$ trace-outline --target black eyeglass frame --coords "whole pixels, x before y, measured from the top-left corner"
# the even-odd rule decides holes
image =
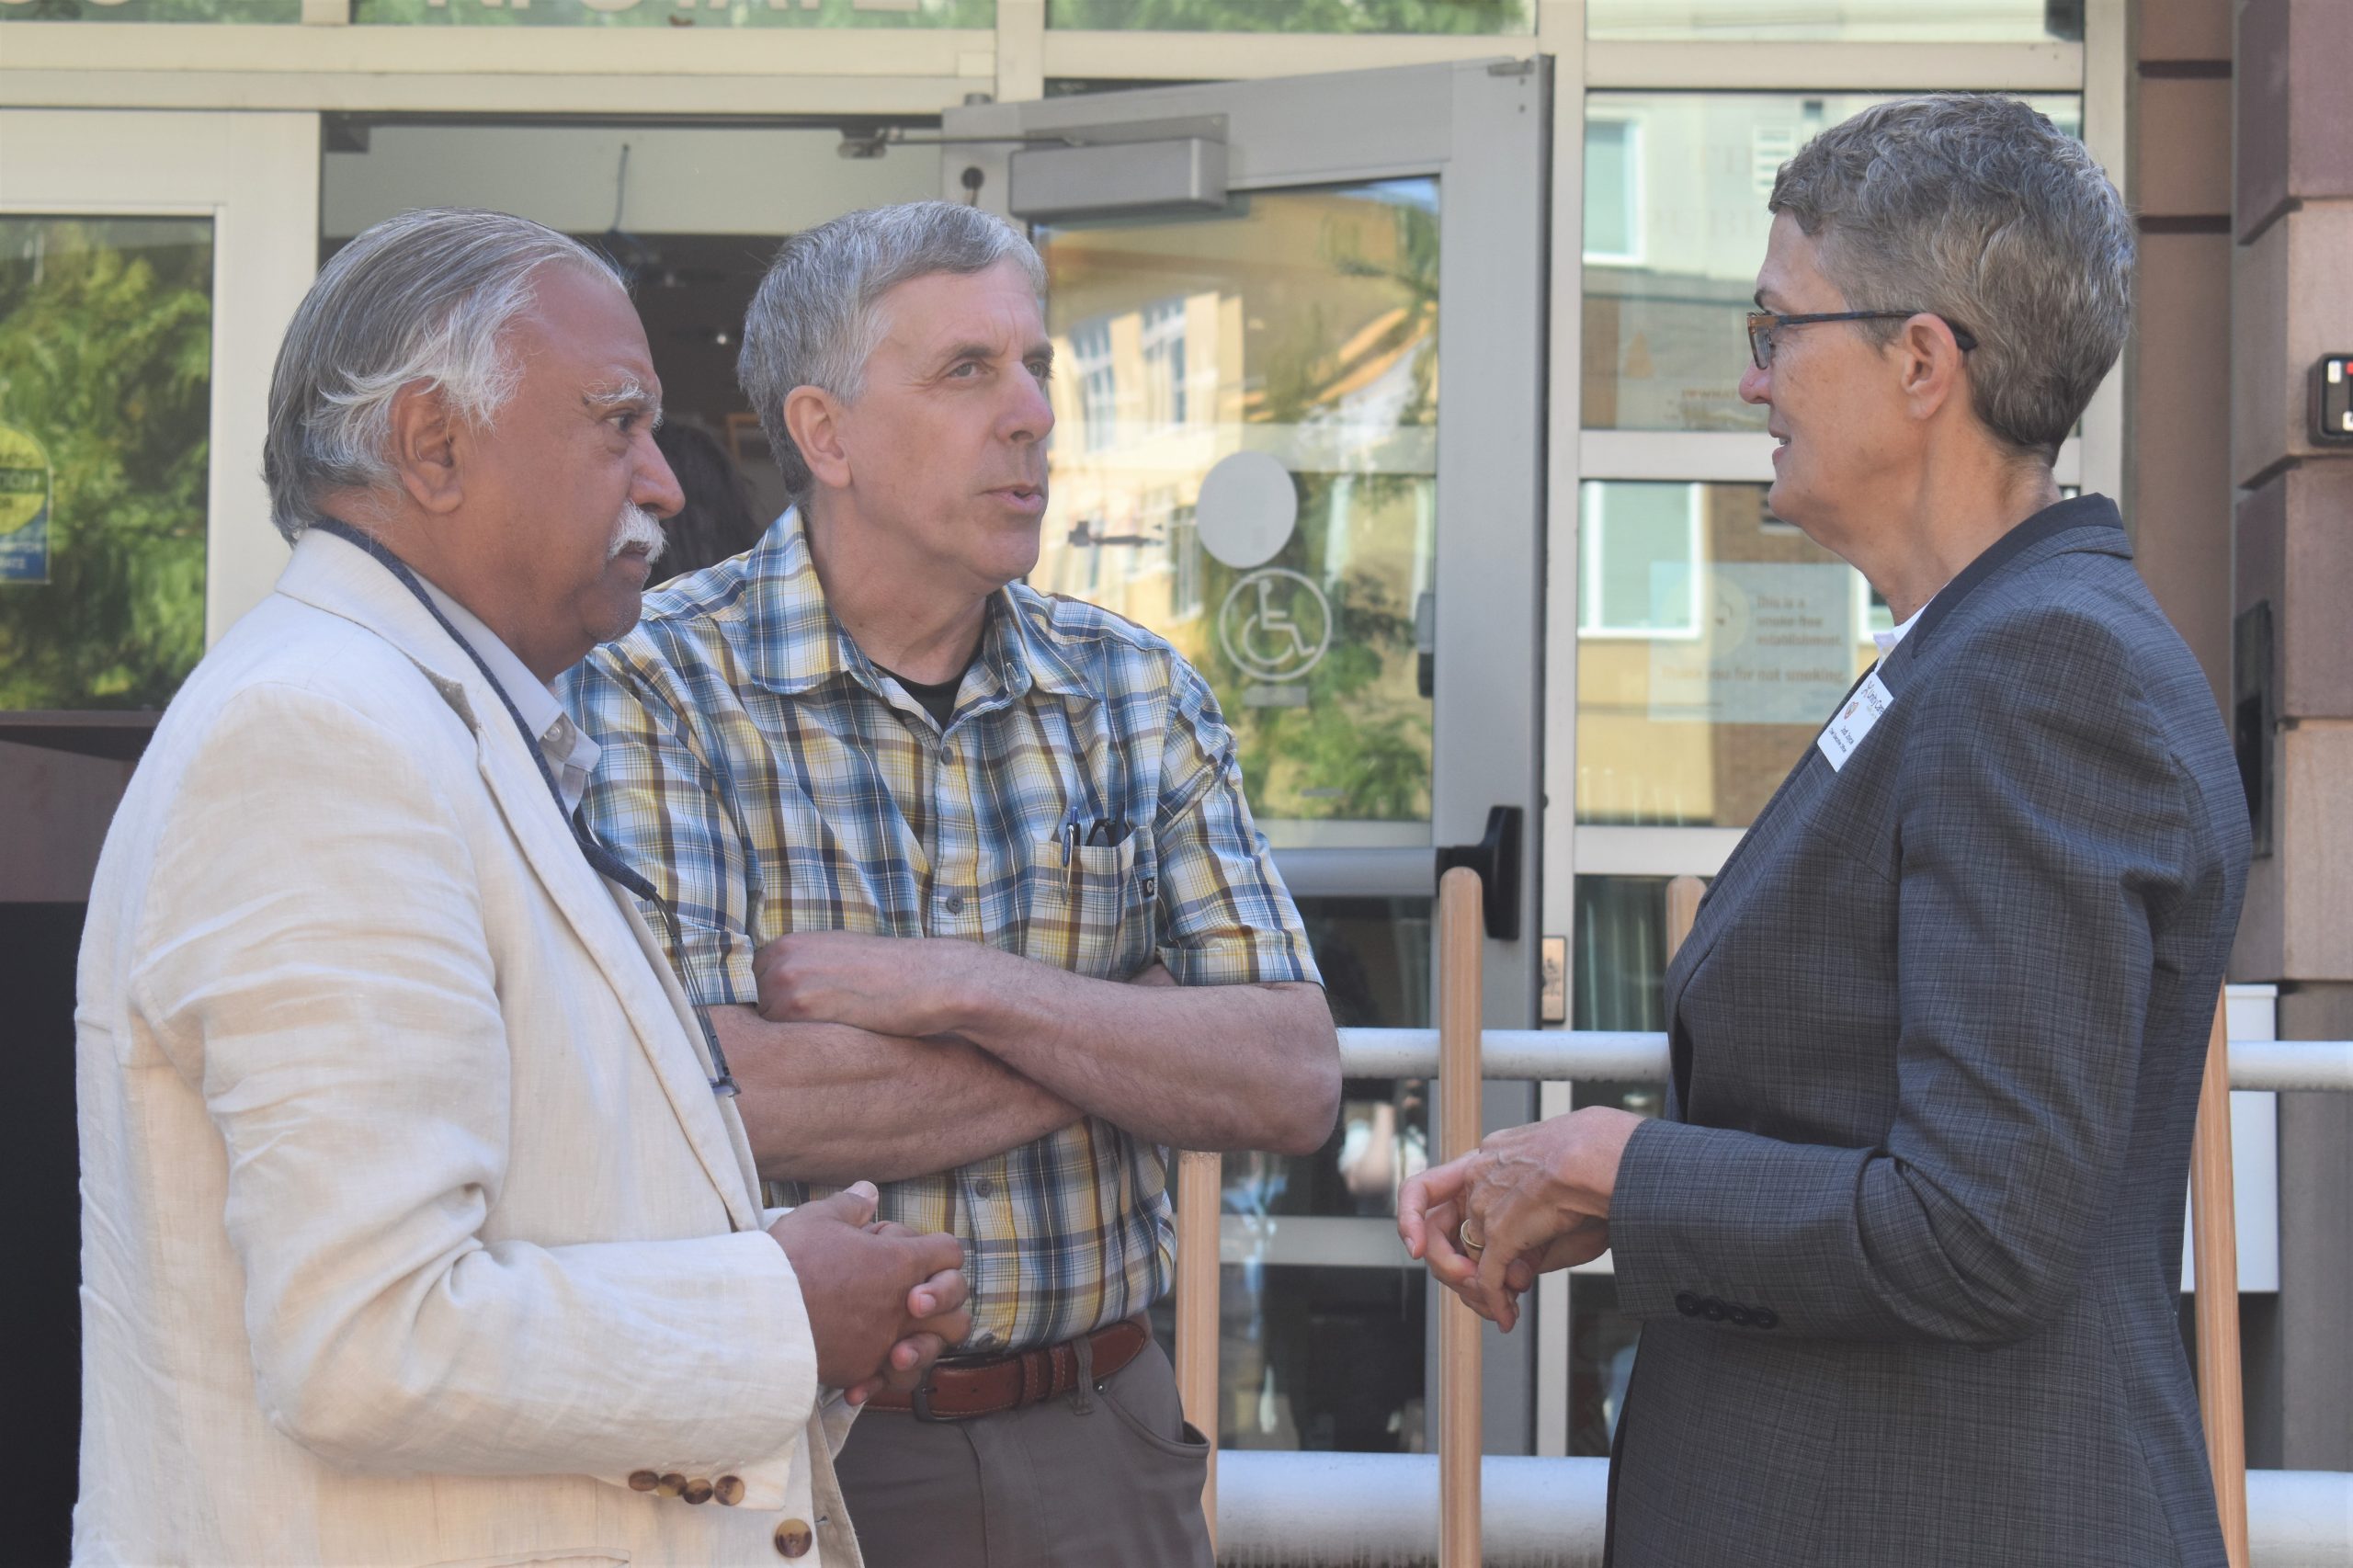
[[[1759,370],[1771,368],[1771,334],[1782,327],[1826,323],[1884,319],[1907,320],[1915,315],[1929,314],[1943,322],[1952,333],[1957,345],[1965,353],[1978,347],[1977,339],[1968,330],[1933,312],[1883,310],[1835,312],[1790,314],[1764,312],[1746,312],[1746,329],[1754,363]]]

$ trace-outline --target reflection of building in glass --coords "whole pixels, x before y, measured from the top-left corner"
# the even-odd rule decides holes
[[[1886,611],[1853,570],[1764,509],[1764,485],[1589,482],[1584,485],[1578,665],[1577,812],[1580,822],[1655,825],[1746,825],[1755,816],[1851,681],[1876,654],[1870,631],[1887,627]]]
[[[1255,196],[1222,221],[1051,228],[1038,236],[1053,280],[1049,324],[1070,371],[1053,389],[1059,434],[1051,460],[1054,517],[1031,580],[1044,590],[1083,597],[1166,636],[1210,678],[1240,737],[1254,804],[1279,842],[1297,841],[1296,824],[1336,820],[1415,824],[1428,817],[1430,704],[1415,635],[1415,614],[1433,590],[1437,335],[1436,182],[1419,180]],[[1271,558],[1222,560],[1197,516],[1203,479],[1221,460],[1245,450],[1277,457],[1297,490],[1298,519]],[[1274,661],[1235,645],[1235,592],[1254,606],[1271,590],[1245,580],[1264,572],[1288,574],[1269,614],[1297,623],[1298,657]],[[1240,616],[1264,634],[1286,630]]]
[[[1889,95],[1830,94],[1592,92],[1586,96],[1582,397],[1585,427],[1657,430],[1759,430],[1764,411],[1740,403],[1736,384],[1747,362],[1742,326],[1771,222],[1766,203],[1781,164],[1815,133]],[[2068,94],[2028,99],[2063,130],[2080,131],[2081,98]]]

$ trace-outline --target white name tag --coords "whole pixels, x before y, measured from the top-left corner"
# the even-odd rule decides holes
[[[1893,697],[1874,672],[1866,677],[1821,733],[1816,744],[1835,770],[1840,770],[1871,729],[1893,704]]]

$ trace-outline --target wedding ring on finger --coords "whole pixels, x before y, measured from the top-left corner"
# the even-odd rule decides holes
[[[1467,1255],[1475,1259],[1484,1251],[1484,1240],[1473,1238],[1466,1224],[1459,1233],[1459,1243],[1461,1250]]]

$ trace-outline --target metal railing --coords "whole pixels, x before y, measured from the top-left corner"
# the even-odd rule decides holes
[[[1345,1564],[1351,1568],[1424,1568],[1438,1559],[1440,1493],[1438,1460],[1428,1454],[1361,1454],[1228,1450],[1222,1453],[1217,1560],[1232,1568],[1293,1568]],[[1483,1561],[1486,1568],[1597,1568],[1601,1560],[1608,1461],[1601,1458],[1487,1458],[1483,1461]],[[2246,1472],[2253,1568],[2342,1568],[2353,1559],[2353,1473],[2259,1470]]]
[[[1616,1081],[1663,1085],[1668,1077],[1668,1047],[1664,1033],[1490,1028],[1482,1031],[1482,1076],[1491,1080]],[[2353,1041],[2246,1040],[2229,1042],[2230,1085],[2234,1090],[2353,1092]],[[1349,1077],[1435,1077],[1438,1063],[1438,1029],[1346,1028],[1338,1030],[1343,1074]]]
[[[1222,1562],[1239,1568],[1308,1568],[1312,1565],[1574,1568],[1601,1562],[1608,1461],[1597,1458],[1480,1457],[1479,1321],[1450,1295],[1440,1302],[1438,1386],[1429,1403],[1438,1453],[1386,1455],[1228,1450],[1213,1453],[1204,1495]],[[2192,1181],[2199,1278],[2217,1287],[2200,1293],[2199,1385],[2231,1561],[2255,1568],[2342,1568],[2353,1560],[2353,1472],[2245,1471],[2237,1377],[2236,1274],[2227,1118],[2200,1113]],[[1453,870],[1440,886],[1438,1029],[1340,1029],[1341,1069],[1347,1077],[1438,1077],[1442,1114],[1438,1158],[1452,1158],[1477,1142],[1477,1080],[1666,1082],[1670,1070],[1664,1033],[1479,1028],[1480,917],[1476,875]],[[1178,1165],[1177,1381],[1196,1426],[1216,1431],[1219,1156],[1186,1152]],[[2225,1040],[2225,1010],[2218,1004],[2201,1108],[2226,1101],[2229,1089],[2353,1092],[2353,1041]],[[1688,929],[1698,890],[1669,886],[1670,947]]]

